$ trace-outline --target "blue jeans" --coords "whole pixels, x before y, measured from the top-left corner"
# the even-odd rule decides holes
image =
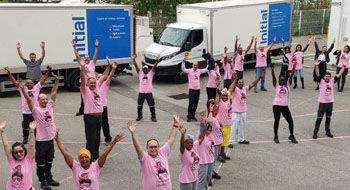
[[[299,70],[295,70],[294,78],[297,78],[298,73],[300,77],[300,78],[304,78],[304,74],[303,69]]]
[[[266,71],[266,67],[256,67],[256,79],[258,79],[261,75],[261,73]],[[265,89],[264,88],[265,77],[261,78],[261,89]],[[257,90],[257,85],[255,85],[254,88],[254,90]]]

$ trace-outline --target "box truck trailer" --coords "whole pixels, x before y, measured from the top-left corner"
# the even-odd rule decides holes
[[[106,56],[119,63],[117,71],[121,72],[128,67],[131,60],[130,56],[133,51],[134,28],[133,25],[133,7],[126,5],[92,4],[0,4],[0,24],[2,29],[0,30],[1,42],[0,51],[2,55],[0,57],[0,92],[15,90],[16,89],[9,80],[3,68],[8,66],[17,79],[25,79],[26,67],[22,60],[19,58],[16,47],[17,42],[20,42],[22,46],[21,50],[25,58],[29,59],[29,53],[34,52],[40,58],[41,50],[39,44],[44,40],[46,44],[46,54],[44,62],[42,64],[42,71],[49,65],[59,75],[61,85],[65,85],[69,87],[74,91],[79,91],[79,66],[73,51],[71,42],[75,39],[78,52],[81,56],[88,54],[92,59],[95,47],[94,40],[99,40],[97,63],[96,71],[102,71],[103,65],[106,65]]]
[[[331,4],[331,8],[330,21],[328,32],[328,39],[327,41],[328,47],[333,43],[333,39],[336,38],[336,40],[334,50],[342,50],[345,45],[350,45],[350,12],[348,11],[350,8],[350,1],[346,0],[332,0]],[[335,64],[336,60],[335,56],[330,56],[330,64]]]
[[[170,76],[174,78],[175,82],[180,83],[186,82],[188,76],[181,71],[181,63],[184,56],[185,52],[189,52],[189,62],[198,61],[201,68],[206,65],[205,61],[202,57],[203,52],[209,52],[217,62],[222,58],[225,45],[229,48],[228,53],[232,54],[234,50],[235,35],[239,36],[240,42],[244,48],[248,46],[253,35],[259,39],[258,45],[268,46],[272,42],[275,35],[278,39],[272,50],[273,55],[279,54],[282,46],[281,38],[283,37],[288,47],[291,41],[292,0],[232,0],[230,1],[223,1],[182,5],[177,6],[177,22],[168,24],[161,34],[158,41],[150,45],[145,51],[143,64],[149,65],[153,65],[158,54],[161,56],[161,61],[156,70],[156,76]],[[245,59],[245,63],[255,63],[255,53],[252,47]],[[189,48],[185,44],[191,44]]]

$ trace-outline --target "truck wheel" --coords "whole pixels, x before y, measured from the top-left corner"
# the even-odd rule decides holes
[[[78,70],[76,71],[74,71],[71,73],[70,74],[69,80],[70,88],[73,92],[79,92],[80,90],[80,71]]]
[[[180,65],[177,69],[176,74],[174,77],[174,82],[178,84],[182,84],[187,82],[188,78],[186,73],[185,73],[181,70],[181,66]]]

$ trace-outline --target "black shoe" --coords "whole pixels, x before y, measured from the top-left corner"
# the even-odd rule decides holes
[[[250,144],[250,142],[246,140],[238,142],[240,144]]]
[[[60,185],[59,182],[56,181],[51,178],[52,179],[48,179],[47,181],[49,185],[54,186],[59,186]]]
[[[28,144],[28,138],[24,138],[22,142],[24,144]]]
[[[297,144],[298,142],[292,134],[291,137],[290,135],[288,139],[291,140],[292,143]]]
[[[326,135],[327,136],[330,138],[333,138],[334,137],[333,134],[332,134],[329,132],[327,132]]]
[[[192,121],[197,122],[198,122],[198,120],[195,116],[194,118],[193,116]]]
[[[143,119],[143,118],[144,117],[140,116],[136,118],[136,121],[139,121]]]
[[[217,179],[221,179],[221,176],[214,171],[213,172],[212,178]]]
[[[315,90],[319,90],[319,86],[318,85],[315,89]]]
[[[220,154],[217,159],[219,162],[224,163],[226,162],[225,159],[224,160]]]
[[[187,122],[191,122],[193,120],[191,118],[187,118]]]
[[[343,88],[342,88],[337,91],[339,92],[343,92]]]
[[[41,182],[41,188],[44,190],[52,190],[52,189],[49,184],[45,181],[46,182]]]
[[[225,160],[230,160],[231,158],[225,154],[221,155],[221,157]]]
[[[313,139],[317,139],[317,134],[315,132],[312,137]]]
[[[340,88],[338,88],[337,91],[340,92]]]
[[[153,122],[157,122],[157,119],[155,117],[151,117],[151,119]]]
[[[83,115],[83,113],[79,112],[78,112],[74,115],[77,116]]]
[[[261,88],[261,91],[265,91],[266,93],[267,89],[265,88]]]
[[[296,89],[298,87],[294,85],[293,89]]]
[[[279,143],[279,139],[278,136],[275,136],[274,138],[274,142],[278,144]]]
[[[233,144],[229,144],[229,146],[228,147],[232,149],[234,147]]]
[[[208,184],[208,186],[212,186],[212,181],[210,180]]]

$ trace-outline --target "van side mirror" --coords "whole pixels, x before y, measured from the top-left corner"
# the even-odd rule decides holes
[[[184,50],[187,51],[191,51],[192,47],[191,49],[191,42],[185,42],[184,46]]]
[[[160,42],[159,41],[158,38],[159,37],[154,35],[153,37],[153,41],[156,43]]]

